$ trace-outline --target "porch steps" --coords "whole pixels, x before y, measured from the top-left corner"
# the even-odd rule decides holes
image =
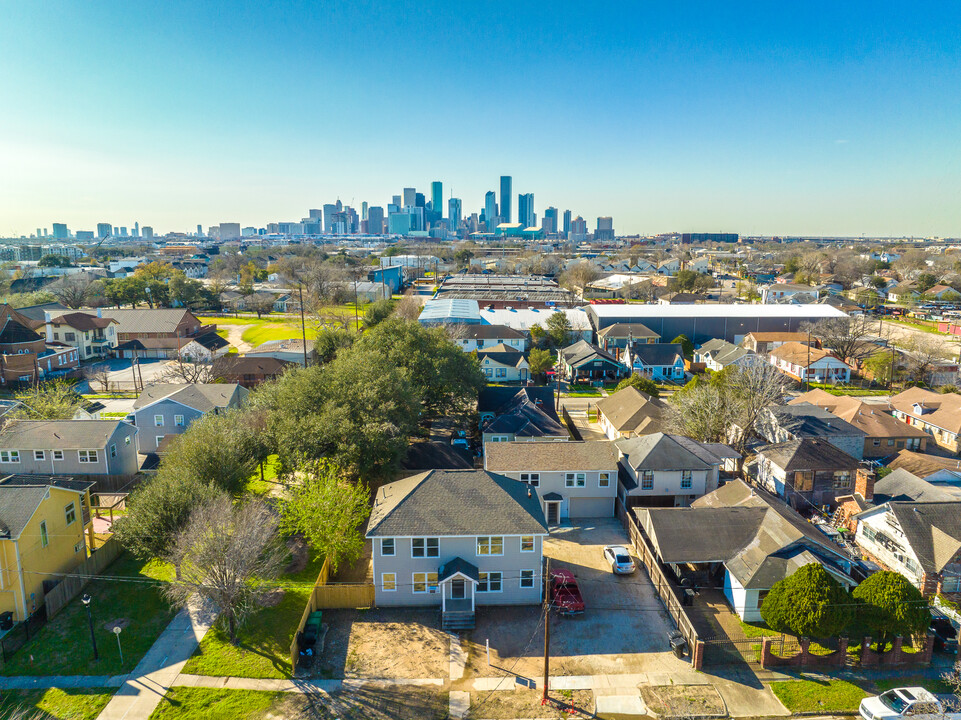
[[[442,613],[442,628],[445,630],[472,630],[475,626],[475,613],[468,611],[449,611]]]

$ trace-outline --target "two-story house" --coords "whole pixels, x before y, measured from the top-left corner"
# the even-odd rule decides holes
[[[660,335],[640,323],[615,323],[597,331],[597,345],[607,352],[617,356],[630,344],[636,342],[650,344],[660,342]]]
[[[117,321],[111,318],[98,317],[84,312],[72,312],[53,317],[48,311],[45,326],[46,341],[49,343],[58,342],[77,349],[81,360],[107,357],[118,346]]]
[[[525,333],[505,325],[490,325],[479,324],[475,325],[460,325],[452,326],[449,331],[455,342],[464,352],[479,351],[499,345],[505,345],[517,352],[524,352],[527,348],[527,337]]]
[[[136,443],[137,428],[125,422],[114,420],[66,420],[58,421],[18,420],[8,424],[0,435],[0,473],[33,474],[67,476],[113,476],[129,478],[139,471]]]
[[[617,487],[618,455],[611,441],[572,441],[558,444],[514,442],[493,444],[485,449],[485,469],[526,483],[538,490],[548,525],[556,525],[567,519],[590,517],[611,517],[614,513],[614,501]]]
[[[866,432],[832,413],[826,409],[810,403],[802,402],[785,405],[770,406],[761,410],[755,423],[756,432],[769,443],[781,443],[802,438],[823,439],[858,460],[863,459]]]
[[[961,592],[961,501],[935,502],[913,502],[891,501],[869,509],[855,516],[857,521],[856,542],[866,553],[886,567],[905,576],[929,598],[937,594]]]
[[[543,540],[549,532],[536,488],[508,477],[481,470],[433,470],[381,486],[374,501],[365,537],[372,541],[372,561],[376,606],[439,606],[445,629],[472,629],[477,605],[536,605],[542,601]]]
[[[943,394],[916,387],[905,390],[889,399],[893,415],[897,420],[919,429],[931,436],[938,445],[955,453],[961,451],[959,440],[961,436],[961,395],[954,393]]]
[[[652,434],[615,441],[619,464],[618,495],[626,507],[644,506],[655,507],[686,507],[696,499],[716,489],[724,459],[710,450],[712,446],[686,437],[658,432]]]
[[[632,386],[628,386],[596,402],[599,426],[610,440],[650,434],[663,429],[670,417],[670,408],[664,401],[650,396]]]
[[[87,547],[93,542],[89,489],[95,482],[63,476],[37,475],[11,475],[0,480],[0,613],[11,612],[15,622],[23,621],[41,607],[48,583],[57,579],[57,575],[69,573],[87,559]]]
[[[807,403],[821,407],[865,433],[863,453],[863,458],[879,458],[892,456],[904,449],[924,451],[929,435],[920,428],[900,421],[892,415],[890,406],[886,404],[868,403],[857,397],[833,395],[821,389],[814,389],[790,401],[788,405],[797,405]]]
[[[145,454],[156,452],[166,436],[182,434],[192,422],[210,413],[217,414],[242,405],[248,396],[248,390],[238,384],[214,383],[179,384],[166,383],[148,386],[133,404],[134,425],[141,430],[138,436],[138,452]]]
[[[33,321],[8,305],[1,305],[0,310],[0,384],[21,384],[35,382],[40,379],[61,375],[77,367],[79,363],[78,351],[74,348],[58,342],[47,343],[44,337],[35,330]]]
[[[760,485],[783,499],[799,510],[806,511],[814,508],[835,507],[837,497],[849,495],[854,488],[860,462],[824,439],[804,438],[760,447],[757,452],[757,480]]]
[[[480,367],[486,379],[490,382],[526,382],[530,377],[530,369],[528,361],[523,352],[514,349],[506,345],[501,344],[492,346],[486,349],[477,351],[477,356]]]
[[[547,386],[529,386],[520,388],[505,386],[487,386],[479,392],[478,409],[483,444],[518,441],[569,441],[570,434],[557,415],[552,388]]]
[[[751,332],[744,336],[740,345],[758,354],[765,355],[784,344],[790,342],[799,343],[803,345],[811,344],[813,347],[817,347],[817,340],[811,337],[808,333],[800,332]]]

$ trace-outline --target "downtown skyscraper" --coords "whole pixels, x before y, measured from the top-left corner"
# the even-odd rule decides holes
[[[512,223],[512,176],[500,176],[500,204],[499,213],[500,221],[504,223]]]

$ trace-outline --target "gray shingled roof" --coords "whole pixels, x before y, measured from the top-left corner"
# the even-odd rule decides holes
[[[961,500],[952,502],[892,502],[887,505],[896,518],[910,546],[925,572],[939,573],[956,558],[961,550]]]
[[[632,362],[637,358],[646,366],[667,366],[674,365],[678,359],[683,360],[683,349],[680,343],[656,343],[652,344],[639,342],[633,344],[631,348],[631,356]]]
[[[47,491],[46,487],[38,486],[16,486],[18,487],[0,488],[0,537],[7,538],[16,538],[20,535],[43,501]]]
[[[756,452],[785,471],[830,470],[855,469],[860,462],[826,440],[803,438],[796,440],[762,446]]]
[[[368,524],[367,537],[458,536],[544,534],[548,531],[538,494],[525,483],[494,473],[478,470],[433,470],[381,486],[377,494]]]
[[[653,398],[631,386],[625,388],[597,401],[596,407],[613,426],[617,430],[624,433],[639,432],[654,425],[659,425],[667,419],[668,407],[662,400]]]
[[[240,386],[236,384],[218,383],[197,383],[193,384],[173,383],[164,383],[148,386],[133,404],[134,410],[138,410],[164,399],[170,399],[201,412],[205,413],[217,408],[227,408],[237,396]]]
[[[184,318],[190,311],[186,309],[149,308],[141,309],[124,309],[102,308],[99,312],[103,318],[112,318],[118,321],[117,332],[122,334],[141,333],[173,333]],[[94,310],[90,311],[83,310],[75,312],[83,312],[96,316],[98,311]]]
[[[713,463],[709,463],[699,457],[700,453],[693,452],[673,436],[660,432],[649,435],[614,441],[616,448],[626,456],[626,461],[637,470],[709,470]]]
[[[575,343],[559,351],[564,362],[573,367],[578,366],[586,362],[598,360],[620,365],[617,359],[602,349],[583,340],[580,340]]]
[[[95,449],[105,447],[108,440],[122,423],[118,420],[82,420],[38,421],[18,420],[6,426],[0,436],[0,447],[7,449],[15,449],[23,451],[38,449]]]
[[[922,479],[903,468],[897,468],[884,477],[876,481],[874,488],[874,504],[880,504],[891,501],[936,502],[947,502],[961,500],[961,488],[942,487]]]
[[[0,488],[7,487],[33,487],[37,486],[48,487],[53,487],[80,492],[84,492],[95,485],[95,481],[75,479],[71,476],[28,474],[15,474],[0,479]]]
[[[625,339],[629,338],[638,339],[648,338],[652,337],[659,338],[660,336],[646,326],[640,323],[616,323],[597,331],[597,336],[602,339],[607,338]]]
[[[527,442],[489,443],[485,446],[485,467],[492,472],[535,471],[547,472],[554,471],[615,471],[617,464],[617,454],[611,441],[570,441],[557,443]]]
[[[539,405],[522,389],[516,393],[513,400],[492,420],[482,428],[484,433],[498,433],[526,437],[569,437],[569,432],[559,421],[551,403]]]
[[[828,438],[834,436],[856,436],[865,437],[867,433],[822,407],[810,403],[804,402],[790,405],[771,406],[767,408],[776,418],[779,426],[796,437]]]

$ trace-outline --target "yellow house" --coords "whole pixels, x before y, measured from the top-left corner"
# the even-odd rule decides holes
[[[89,489],[95,482],[59,476],[13,475],[0,480],[0,613],[12,612],[15,623],[24,620],[43,604],[45,582],[55,582],[57,574],[70,572],[88,557],[88,544],[93,542]]]

